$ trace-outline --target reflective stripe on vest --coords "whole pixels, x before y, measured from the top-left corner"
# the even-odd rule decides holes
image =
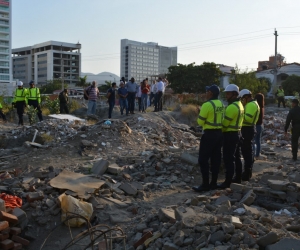
[[[24,90],[26,89],[22,89],[22,94],[23,95],[19,96],[16,94],[20,91],[17,91],[21,89],[17,89],[15,95],[15,97],[25,97],[24,94]]]
[[[216,106],[214,102],[210,100],[211,101],[207,101],[213,106],[214,112],[214,122],[212,123],[207,121],[205,122],[207,125],[216,126],[216,127],[219,126],[219,127],[223,125],[221,123],[217,123],[217,117],[216,110]],[[203,118],[199,116],[199,119],[203,120]]]
[[[239,124],[241,113],[239,105],[235,104],[237,103],[232,103],[232,105],[236,106],[238,110],[238,116],[236,121],[236,125],[234,126],[230,125],[226,128],[237,129],[237,130],[241,129],[241,125],[240,127]],[[232,118],[231,121],[233,120]]]
[[[258,115],[258,110],[259,106],[255,103],[257,102],[252,102],[257,106],[257,110],[255,114],[254,119],[252,119],[253,122],[252,123],[248,122],[245,120],[244,119],[244,124],[247,125],[249,125],[254,126],[255,124],[256,119]],[[251,118],[252,118],[254,117],[250,114],[244,114]]]
[[[32,92],[31,94],[31,90],[35,88],[31,88],[29,90],[29,98],[27,99],[38,99],[38,95],[37,97],[38,93],[37,94],[38,90],[36,87],[35,89],[36,91],[35,96],[31,96]]]

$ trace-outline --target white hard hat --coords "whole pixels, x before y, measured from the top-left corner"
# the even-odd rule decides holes
[[[243,97],[245,95],[251,95],[252,94],[251,91],[248,90],[248,89],[244,89],[240,91],[239,96],[239,97]]]
[[[225,92],[230,92],[234,91],[238,93],[239,93],[239,87],[237,85],[233,84],[228,84],[230,85],[227,85],[224,91]]]
[[[23,86],[23,82],[22,81],[18,81],[17,86]]]

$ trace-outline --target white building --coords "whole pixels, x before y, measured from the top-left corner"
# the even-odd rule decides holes
[[[11,35],[12,29],[11,31],[12,26],[11,24],[12,16],[11,12],[12,12],[11,8],[12,0],[0,0],[0,94],[12,95],[11,94],[13,88],[12,81],[12,75],[11,52]]]
[[[168,72],[168,68],[172,65],[177,65],[177,47],[169,47],[161,46],[156,43],[151,42],[145,43],[130,40],[126,39],[121,39],[121,52],[120,73],[120,77],[125,77],[126,82],[132,77],[136,78],[137,83],[148,77],[161,74],[165,74]]]
[[[27,84],[29,81],[34,80],[36,84],[45,84],[47,80],[61,79],[66,83],[70,85],[75,85],[78,81],[81,70],[81,55],[80,51],[81,47],[80,43],[75,44],[55,41],[50,41],[26,47],[12,49],[13,77]]]
[[[222,71],[224,74],[225,75],[220,78],[220,87],[225,89],[227,85],[229,85],[230,84],[229,79],[230,81],[230,77],[234,69],[234,67],[230,66],[222,65],[224,64],[219,64],[218,66],[221,72]]]

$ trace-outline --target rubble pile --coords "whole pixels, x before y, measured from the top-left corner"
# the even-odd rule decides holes
[[[192,131],[187,125],[179,124],[170,116],[161,112],[154,117],[150,114],[132,116],[121,120],[115,119],[100,121],[93,125],[88,125],[84,122],[74,122],[52,119],[21,129],[14,129],[8,136],[20,138],[27,134],[31,135],[37,130],[54,138],[51,142],[43,143],[48,147],[36,148],[30,153],[30,157],[58,151],[76,154],[76,164],[63,163],[60,167],[43,162],[43,166],[29,167],[23,171],[2,171],[0,175],[2,193],[15,195],[22,198],[22,206],[10,209],[0,204],[0,210],[11,216],[15,215],[18,220],[14,224],[0,216],[0,220],[9,222],[10,229],[18,231],[18,236],[7,230],[1,231],[0,236],[7,234],[9,239],[17,243],[16,237],[31,241],[27,249],[37,249],[41,244],[35,244],[42,232],[45,237],[63,219],[62,197],[71,197],[78,202],[83,202],[89,206],[88,218],[93,225],[101,224],[121,227],[126,234],[126,250],[154,249],[170,250],[177,249],[216,249],[220,250],[247,249],[261,249],[272,250],[297,248],[300,242],[300,195],[300,171],[297,164],[284,161],[278,153],[278,149],[289,147],[288,141],[284,141],[283,132],[285,116],[281,114],[275,117],[266,115],[263,150],[268,156],[268,168],[253,176],[250,182],[239,184],[232,184],[230,188],[221,191],[215,190],[199,195],[191,190],[191,186],[199,184],[196,179],[199,175],[198,158],[199,135]],[[112,249],[124,249],[122,240],[118,238],[116,233],[112,242]],[[59,249],[64,246],[63,237],[58,242],[50,237],[48,245]],[[1,156],[7,154],[6,150],[2,150]],[[77,208],[77,214],[84,214]],[[274,158],[276,163],[270,164]]]

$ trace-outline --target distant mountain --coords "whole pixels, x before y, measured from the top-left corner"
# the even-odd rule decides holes
[[[87,82],[89,82],[96,81],[98,85],[102,85],[106,83],[104,82],[107,81],[116,82],[118,86],[119,85],[120,77],[117,75],[110,72],[102,72],[98,74],[88,73],[81,72],[81,77],[85,77],[83,76],[87,75]]]

